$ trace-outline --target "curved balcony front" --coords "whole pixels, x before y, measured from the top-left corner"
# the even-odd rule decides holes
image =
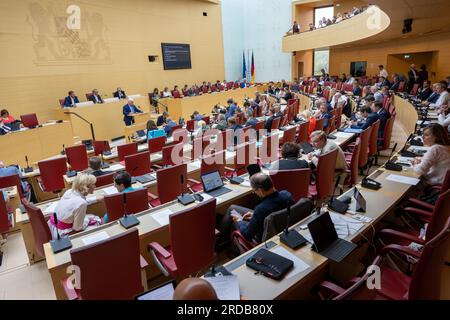
[[[372,37],[386,30],[390,24],[390,19],[388,15],[377,6],[372,5],[362,13],[332,25],[322,28],[297,34],[284,36],[282,40],[282,52],[291,52],[322,48],[326,48],[334,46],[353,42]]]

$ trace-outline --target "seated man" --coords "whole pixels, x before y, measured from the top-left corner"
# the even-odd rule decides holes
[[[233,130],[233,135],[234,137],[233,142],[234,140],[234,145],[237,145],[239,136],[242,132],[242,126],[236,123],[236,119],[234,117],[230,117],[227,121],[228,125],[228,128]]]
[[[275,105],[270,109],[270,113],[271,115],[267,120],[265,125],[265,129],[270,133],[271,131],[272,123],[274,119],[283,117],[282,116],[282,114],[280,110],[280,106],[279,105]]]
[[[118,87],[116,92],[113,93],[113,96],[116,98],[123,99],[127,98],[126,94],[125,93],[120,87]]]
[[[175,122],[168,116],[167,119],[167,123],[164,127],[164,131],[166,132],[167,136],[170,136],[172,127],[176,126],[178,124]]]
[[[199,121],[203,119],[203,115],[201,115],[198,111],[194,111],[192,115],[191,114],[191,119],[196,120],[194,121]]]
[[[161,97],[164,98],[171,98],[173,97],[171,92],[169,91],[168,87],[165,87],[163,92],[161,92]]]
[[[298,169],[309,168],[309,165],[307,161],[299,159],[300,152],[300,148],[298,144],[293,142],[287,142],[283,144],[281,151],[282,159],[275,161],[271,166],[271,170],[287,170]]]
[[[232,204],[229,208],[226,216],[231,216],[233,221],[234,228],[240,231],[247,241],[251,241],[254,239],[258,242],[262,242],[262,237],[264,230],[264,221],[267,216],[274,212],[287,208],[288,204],[293,205],[294,203],[291,193],[285,190],[279,191],[276,190],[269,175],[261,173],[256,173],[250,178],[250,182],[253,192],[262,200],[253,210]],[[228,217],[224,217],[226,223]]]
[[[371,112],[371,108],[366,106],[365,106],[360,109],[359,114],[357,113],[355,116],[355,120],[352,121],[348,124],[354,129],[359,129],[364,130],[371,126],[374,123],[379,119],[380,119],[378,114],[374,112]]]
[[[111,173],[112,172],[101,170],[102,164],[102,162],[101,158],[97,156],[92,156],[94,157],[89,158],[89,169],[87,169],[87,173],[89,173],[95,176],[96,177]]]
[[[253,111],[250,107],[246,112],[246,122],[244,126],[246,126],[244,127],[252,126],[254,129],[257,122],[258,122],[256,118],[255,119]]]
[[[0,160],[0,177],[2,177],[17,174],[22,178],[22,174],[17,165],[13,165],[7,166],[5,167],[4,163]],[[27,181],[23,180],[21,182],[22,191],[27,199],[30,200],[31,194],[31,187],[28,183]]]
[[[157,126],[159,127],[165,124],[167,124],[167,117],[169,116],[168,112],[164,111],[157,119],[156,127]]]
[[[230,99],[227,100],[228,108],[227,106],[226,118],[233,117],[237,110],[238,109],[236,104],[235,104],[234,100],[230,98]]]
[[[418,90],[417,98],[423,101],[429,98],[430,96],[433,92],[430,86],[431,86],[431,82],[429,81],[425,81],[423,82],[423,86],[422,88]]]
[[[134,101],[132,98],[128,98],[128,100],[127,104],[123,106],[124,121],[126,126],[130,126],[130,125],[134,124],[135,121],[133,116],[131,115],[138,113],[142,113],[142,109],[141,111],[137,106],[134,105]]]
[[[371,108],[372,113],[376,113],[378,116],[380,120],[380,124],[378,133],[378,137],[381,138],[383,137],[384,131],[387,121],[391,116],[389,112],[384,109],[382,103],[380,102],[374,101],[376,102],[372,103]],[[383,144],[381,140],[379,140],[379,144]],[[374,122],[377,120],[374,117],[375,121],[372,122]]]
[[[68,96],[65,98],[63,107],[75,107],[75,104],[79,103],[79,99],[78,98],[75,94],[75,92],[71,90],[71,91],[68,92]]]
[[[218,116],[217,123],[212,126],[213,128],[221,131],[226,130],[228,127],[228,125],[225,114],[221,113]]]
[[[96,104],[104,103],[104,102],[100,95],[99,94],[98,90],[96,89],[95,88],[92,92],[92,94],[89,99],[91,101],[95,103]]]
[[[318,120],[323,118],[324,120],[324,129],[325,129],[329,126],[330,122],[329,120],[333,117],[332,116],[328,111],[328,108],[326,102],[322,101],[320,101],[319,104],[319,109],[315,116],[316,119]]]

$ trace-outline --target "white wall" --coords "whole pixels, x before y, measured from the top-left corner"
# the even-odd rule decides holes
[[[292,0],[221,0],[224,49],[225,75],[227,80],[234,80],[242,78],[242,59],[243,51],[245,51],[247,67],[249,71],[248,53],[253,51],[255,62],[255,82],[275,81],[283,79],[290,80],[291,76],[291,66],[292,58],[291,54],[281,52],[281,43],[282,37],[291,26],[292,18]]]

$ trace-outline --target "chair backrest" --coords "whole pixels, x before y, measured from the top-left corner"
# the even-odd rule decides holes
[[[287,125],[289,123],[288,119],[288,115],[287,111],[289,110],[285,109],[285,113],[281,119],[279,126],[279,127],[283,127]]]
[[[226,85],[227,90],[233,89],[232,88],[234,83],[232,82],[228,82]]]
[[[188,132],[193,132],[195,129],[195,120],[193,119],[189,119],[191,120],[186,121],[186,130],[190,131]]]
[[[216,86],[215,85],[211,85],[210,89],[212,93],[213,92],[216,90]]]
[[[430,221],[427,227],[425,238],[427,240],[434,238],[441,230],[446,221],[450,216],[450,188],[442,192],[439,196],[434,207],[432,216]]]
[[[331,115],[333,116],[329,119],[327,129],[327,133],[332,133],[336,128],[335,124],[336,120],[335,121],[336,117],[335,115]]]
[[[111,149],[108,141],[104,140],[97,140],[99,141],[94,141],[94,154],[97,155],[101,155],[106,151],[110,151]]]
[[[162,169],[157,170],[157,187],[159,199],[161,204],[169,202],[176,199],[180,195],[187,192],[187,164],[185,163]]]
[[[177,91],[173,90],[172,93],[173,98],[181,98],[179,91]]]
[[[181,164],[183,161],[183,154],[184,154],[183,150],[183,146],[182,142],[177,144],[173,144],[168,146],[163,147],[162,152],[162,162],[163,166],[167,166]],[[173,149],[175,148],[179,149],[178,150],[178,154],[177,155],[173,154]]]
[[[402,81],[399,83],[398,92],[403,92],[405,89],[405,81]]]
[[[262,241],[265,241],[271,238],[285,229],[287,225],[291,226],[295,224],[310,215],[314,208],[313,202],[307,198],[302,198],[298,200],[291,206],[290,211],[289,217],[287,213],[287,208],[274,212],[267,216],[264,220],[264,229],[262,237]]]
[[[21,199],[23,196],[21,180],[19,174],[11,174],[13,175],[9,175],[1,177],[0,178],[0,189],[9,187],[16,186],[18,193]]]
[[[358,164],[360,168],[363,167],[367,164],[368,160],[368,154],[369,150],[368,149],[369,145],[369,141],[371,133],[372,127],[368,127],[368,128],[362,131],[360,135],[361,142],[359,160],[359,164]]]
[[[220,176],[224,176],[225,166],[225,158],[226,152],[224,151],[220,151],[215,153],[201,158],[201,174],[203,174],[215,171],[219,171]]]
[[[166,137],[162,136],[154,138],[153,138],[148,141],[148,150],[151,154],[154,153],[162,151],[162,150],[165,145],[166,141]]]
[[[437,300],[441,299],[441,285],[446,285],[442,277],[444,273],[445,263],[447,261],[450,250],[450,216],[445,222],[441,228],[441,231],[432,239],[426,243],[422,251],[420,259],[415,268],[412,276],[408,293],[408,298],[411,300]]]
[[[87,100],[89,101],[90,99],[93,95],[92,93],[86,93],[85,95]]]
[[[138,153],[138,143],[136,142],[130,142],[132,143],[128,143],[121,145],[120,144],[117,148],[118,156],[119,161],[123,161],[125,159],[125,155],[126,156],[132,155]]]
[[[61,107],[64,107],[65,99],[63,98],[64,99],[59,99],[59,103]]]
[[[150,154],[147,150],[147,152],[143,152],[134,154],[133,155],[125,156],[125,169],[130,175],[134,177],[143,175],[151,172],[151,167]]]
[[[170,130],[169,135],[173,135],[173,134],[175,131],[183,128],[183,125],[179,124],[180,125],[176,125],[170,128]]]
[[[278,117],[278,118],[273,119],[271,125],[271,130],[274,130],[279,128],[280,124],[282,118]]]
[[[111,173],[104,174],[100,176],[97,176],[96,185],[95,183],[97,189],[98,188],[108,185],[109,185],[113,183],[113,179],[115,174],[115,172],[111,172]]]
[[[9,231],[10,224],[9,222],[8,215],[8,211],[7,209],[5,200],[1,191],[0,189],[0,235]]]
[[[283,144],[287,142],[295,142],[296,136],[296,131],[297,127],[296,126],[292,126],[294,127],[288,129],[283,132],[283,137],[282,142]]]
[[[414,83],[412,90],[410,91],[410,95],[417,95],[418,89],[419,89],[419,85],[417,82],[415,85]]]
[[[255,129],[258,133],[260,129],[261,130],[265,128],[265,121],[263,120],[259,121],[255,124]]]
[[[267,163],[272,162],[278,159],[278,145],[274,139],[275,135],[267,135],[262,138],[262,146],[260,150],[260,156],[263,163]]]
[[[71,170],[80,171],[87,169],[89,165],[88,164],[88,158],[86,146],[83,144],[75,146],[67,147],[65,149],[67,160],[70,166]]]
[[[43,245],[53,239],[52,238],[48,225],[40,208],[37,207],[29,202],[23,197],[21,200],[27,212],[31,225],[33,233],[35,248],[36,252],[42,257],[46,257],[45,256]]]
[[[343,107],[337,107],[336,110],[336,119],[335,123],[336,128],[340,128],[341,126],[342,119],[342,115]]]
[[[350,167],[350,182],[351,186],[356,184],[358,179],[359,159],[361,143],[361,139],[358,137],[355,143],[355,145],[352,151],[352,154],[349,167]]]
[[[294,199],[294,201],[298,201],[300,198],[304,198],[308,196],[308,191],[310,179],[311,171],[308,167],[307,169],[284,170],[280,170],[269,173],[272,179],[274,185],[277,190],[285,190],[289,191]]]
[[[109,299],[118,300],[131,300],[138,294],[144,291],[141,279],[139,240],[138,230],[134,228],[99,242],[89,245],[74,249],[70,251],[72,264],[78,266],[81,272],[79,293],[82,299],[87,300],[105,300]]]
[[[326,119],[322,118],[320,119],[316,119],[314,131],[321,130],[323,130],[324,126],[324,120]]]
[[[201,119],[204,121],[205,121],[206,125],[210,125],[211,119],[210,121],[210,116],[205,116]]]
[[[243,112],[237,112],[235,115],[236,124],[243,125],[243,119],[244,117]]]
[[[38,126],[38,122],[37,115],[34,113],[30,114],[28,114],[22,115],[20,116],[23,126],[30,128]]]
[[[208,87],[206,86],[205,85],[202,89],[202,92],[205,93],[203,94],[208,93]]]
[[[169,220],[170,241],[172,254],[177,268],[177,275],[182,277],[190,275],[204,269],[214,261],[215,255],[214,251],[215,241],[216,198],[204,201],[196,206],[189,208],[177,213],[170,215]]]
[[[332,151],[318,157],[318,161],[316,177],[316,187],[319,199],[323,199],[332,195],[334,190],[333,191],[334,182],[333,184],[337,157],[338,153],[338,148]]]
[[[441,186],[441,191],[445,191],[449,189],[450,189],[450,169],[448,170],[447,170],[444,180]]]
[[[38,162],[38,166],[40,171],[40,176],[42,183],[44,192],[54,192],[62,190],[65,188],[65,185],[63,176],[66,174],[67,170],[66,158],[64,157],[59,158],[41,161]]]
[[[386,124],[384,130],[383,139],[383,143],[382,150],[386,150],[389,149],[391,140],[393,127],[395,119],[395,118],[394,114],[393,116],[388,119],[387,118]]]
[[[146,188],[142,188],[134,191],[123,193],[118,193],[110,195],[106,195],[104,198],[105,205],[108,216],[109,221],[114,221],[121,218],[125,214],[125,210],[127,214],[133,214],[141,212],[146,210],[149,208],[149,204],[147,190]],[[123,204],[125,199],[125,205]]]
[[[298,126],[298,130],[297,141],[299,143],[303,142],[308,141],[308,134],[309,126],[309,122],[303,122]]]
[[[376,155],[378,151],[378,133],[380,124],[380,120],[377,120],[376,122],[372,124],[371,134],[369,140],[369,156],[372,157]]]

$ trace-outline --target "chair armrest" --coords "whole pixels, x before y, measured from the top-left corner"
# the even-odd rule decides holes
[[[410,207],[406,207],[405,209],[404,207],[404,211],[410,213],[418,215],[422,217],[422,218],[431,219],[432,215],[432,213],[431,212],[419,209]]]
[[[425,242],[421,239],[409,234],[397,231],[398,230],[388,229],[384,229],[380,231],[379,231],[378,235],[383,237],[387,237],[400,238],[421,244],[425,244]]]
[[[152,200],[155,200],[159,198],[159,197],[149,192],[147,193],[148,197]]]
[[[201,184],[201,182],[197,180],[190,178],[188,179],[187,180],[188,184],[191,183],[193,184],[191,185],[196,185]]]
[[[164,168],[163,167],[157,164],[152,164],[151,167],[156,169],[157,170]]]
[[[393,244],[392,244],[385,246],[381,251],[381,255],[385,255],[390,252],[394,252],[406,254],[414,257],[419,259],[421,256],[420,252],[414,251],[414,250],[404,246]]]
[[[233,172],[234,173],[236,171],[235,168],[233,168],[225,166],[224,169],[226,171]]]
[[[148,263],[145,258],[141,255],[140,256],[140,265],[141,269],[145,269],[148,265]]]
[[[70,300],[77,300],[80,298],[76,290],[73,288],[69,288],[69,286],[68,282],[70,282],[70,278],[66,278],[66,279],[61,280],[61,284],[63,287],[63,289],[69,301]],[[72,287],[72,283],[71,286]]]
[[[339,295],[345,292],[345,289],[331,282],[327,281],[323,281],[323,282],[319,284],[319,290],[323,290],[327,292],[335,295]]]
[[[232,232],[231,236],[232,240],[235,240],[240,242],[240,243],[246,250],[247,251],[258,245],[256,242],[250,242],[247,240],[245,238],[241,233],[239,230],[236,230]]]
[[[426,209],[428,209],[432,211],[434,208],[434,206],[426,202],[422,201],[418,199],[412,198],[410,198],[407,200],[414,204],[422,207]]]
[[[171,255],[171,253],[170,253],[159,244],[160,243],[155,242],[151,242],[148,246],[148,249],[160,254],[161,255],[166,259],[170,257]]]

